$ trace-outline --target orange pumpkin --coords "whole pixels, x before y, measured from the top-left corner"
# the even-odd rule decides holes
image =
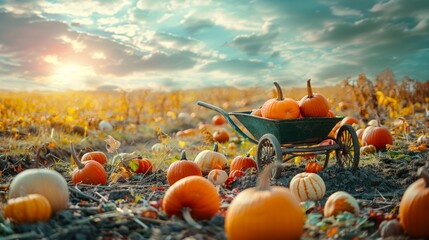
[[[291,179],[289,187],[292,193],[300,199],[301,201],[314,200],[314,201],[319,200],[325,195],[326,188],[325,184],[323,180],[319,175],[314,173],[303,172],[297,174]]]
[[[329,103],[326,98],[322,95],[318,93],[313,93],[311,86],[310,80],[311,79],[307,80],[307,95],[302,98],[299,102],[299,106],[303,117],[324,117],[328,116],[328,113],[330,109],[329,107]]]
[[[321,165],[314,161],[311,161],[307,163],[305,167],[305,172],[312,173],[317,173],[322,170],[323,170],[323,167]]]
[[[329,196],[325,204],[324,209],[324,216],[326,217],[335,216],[343,212],[348,212],[352,213],[357,216],[358,215],[360,211],[359,206],[356,200],[353,196],[346,192],[342,191],[337,191]]]
[[[228,142],[229,140],[229,134],[226,129],[222,128],[221,128],[217,130],[213,133],[213,136],[214,140],[220,143]]]
[[[257,108],[259,109],[253,109],[250,114],[255,116],[262,117],[261,108]]]
[[[327,116],[328,117],[335,117],[336,115],[334,111],[330,110],[329,109]]]
[[[145,174],[153,172],[153,165],[151,161],[149,159],[145,158],[140,158],[131,160],[137,163],[138,163],[138,167],[134,172],[138,174],[140,173]]]
[[[404,193],[401,200],[399,208],[399,215],[400,223],[407,235],[408,235],[414,238],[420,238],[429,239],[429,230],[428,226],[429,218],[429,175],[425,168],[421,167],[418,171],[417,176],[420,178],[410,185],[408,187]]]
[[[386,149],[386,145],[389,144],[393,144],[393,138],[390,132],[386,127],[380,126],[369,126],[367,127],[366,127],[362,135],[362,142],[367,145],[373,145],[376,147],[377,151],[381,151]]]
[[[107,157],[104,152],[100,151],[92,151],[84,154],[81,158],[81,162],[84,162],[89,160],[93,160],[99,162],[100,164],[104,164],[107,163]]]
[[[179,180],[185,177],[190,176],[202,176],[202,172],[198,165],[195,162],[187,160],[185,151],[182,151],[181,158],[181,160],[173,162],[168,168],[167,171],[167,180],[170,186],[172,185]]]
[[[346,117],[342,119],[341,124],[341,126],[347,124],[351,125],[356,124],[360,123],[359,122],[359,120],[357,118],[349,116],[346,116]]]
[[[208,179],[200,176],[188,176],[179,180],[168,188],[164,196],[162,203],[163,209],[167,215],[174,215],[180,217],[189,213],[188,208],[193,219],[209,219],[215,215],[220,208],[220,197],[216,188]]]
[[[246,174],[244,173],[246,172],[239,170],[231,170],[229,174],[229,177],[232,178],[238,178]]]
[[[72,173],[72,182],[75,184],[81,183],[86,184],[98,185],[98,184],[102,185],[106,184],[107,178],[107,174],[103,166],[98,162],[94,160],[89,160],[83,163],[79,159],[76,154],[73,143],[71,143],[71,152],[74,160],[77,166]]]
[[[237,156],[231,161],[230,170],[231,171],[238,170],[245,171],[249,168],[253,168],[257,169],[257,164],[255,160],[248,154],[245,156]]]
[[[213,125],[220,126],[227,123],[227,120],[221,115],[218,114],[212,117],[212,121]]]
[[[9,186],[9,199],[20,197],[30,194],[38,194],[42,195],[47,198],[50,204],[53,213],[64,210],[68,207],[70,194],[67,182],[63,175],[56,171],[57,170],[42,168],[38,169],[32,168],[34,169],[27,169],[21,172],[15,176]]]
[[[214,149],[212,150],[204,150],[198,153],[194,160],[194,162],[198,165],[201,170],[203,174],[207,174],[213,169],[225,169],[227,165],[227,159],[224,154],[218,152],[218,144],[214,142]]]
[[[10,219],[15,222],[20,223],[34,223],[40,221],[48,221],[50,218],[52,213],[51,206],[47,198],[42,195],[38,194],[30,194],[25,196],[16,198],[9,199],[7,203],[3,209],[3,217]]]
[[[254,239],[299,239],[304,231],[305,219],[305,215],[301,208],[298,198],[292,194],[288,188],[280,186],[270,186],[270,175],[273,165],[267,165],[262,172],[256,187],[248,188],[239,193],[232,201],[225,216],[225,232],[228,240]]]
[[[281,88],[277,82],[274,82],[277,92],[277,98],[273,98],[268,100],[262,105],[261,110],[261,115],[266,118],[273,119],[285,119],[298,118],[300,113],[299,105],[296,101],[290,98],[283,98],[283,94]]]

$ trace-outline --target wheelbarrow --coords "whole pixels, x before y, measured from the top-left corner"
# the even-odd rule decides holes
[[[197,104],[220,113],[238,134],[253,143],[257,144],[257,154],[256,159],[259,172],[267,165],[277,160],[281,164],[297,156],[319,155],[324,154],[325,158],[324,168],[328,167],[329,161],[330,153],[335,151],[336,163],[340,166],[353,171],[358,168],[360,157],[360,147],[357,135],[354,129],[351,125],[345,124],[339,128],[335,138],[328,135],[334,126],[345,117],[340,116],[332,117],[310,117],[291,119],[277,120],[251,115],[251,111],[235,112],[226,112],[221,108],[199,100]],[[273,177],[278,178],[281,174],[281,167],[273,171]],[[232,118],[233,116],[250,134],[245,133]],[[332,140],[330,144],[326,145],[320,144],[325,140]]]

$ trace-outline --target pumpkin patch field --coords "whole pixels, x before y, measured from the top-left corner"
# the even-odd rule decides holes
[[[81,92],[0,92],[0,239],[384,239],[429,239],[429,82],[417,82],[407,78],[400,82],[378,76],[374,82],[362,74],[355,80],[345,80],[338,85],[323,87],[309,81],[302,81],[302,88],[288,88],[287,82],[279,82],[265,88],[216,88],[167,92],[150,90]],[[254,119],[271,121],[338,118],[338,123],[331,129],[313,129],[310,133],[323,130],[328,133],[324,141],[303,145],[305,151],[295,155],[288,153],[281,156],[282,161],[260,159],[258,144],[240,134],[253,135],[233,117],[227,118],[218,112],[199,106],[198,101],[209,103],[228,112],[244,112]],[[318,152],[311,149],[330,149],[340,144],[337,136],[343,129],[352,129],[351,138],[356,139],[357,149],[346,149],[359,158],[356,168],[348,168],[338,162],[338,151]],[[291,146],[287,143],[281,143],[282,150]],[[238,125],[238,130],[234,128],[230,121]]]

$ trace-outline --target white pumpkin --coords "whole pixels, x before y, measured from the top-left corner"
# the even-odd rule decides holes
[[[326,217],[335,216],[343,212],[348,212],[352,213],[356,216],[359,215],[360,210],[357,201],[353,196],[348,193],[344,191],[337,191],[328,197],[324,207],[324,216]]]
[[[165,144],[157,143],[155,144],[151,147],[151,149],[152,151],[158,153],[163,152],[167,150],[167,148]]]
[[[218,151],[218,146],[216,142],[214,145],[214,150],[204,150],[198,153],[194,160],[195,163],[199,166],[203,173],[204,174],[208,174],[211,170],[216,169],[225,169],[228,163],[225,155],[219,152]]]
[[[12,181],[9,188],[9,198],[15,198],[24,196],[30,194],[38,194],[42,195],[47,198],[51,205],[52,211],[54,213],[66,209],[68,205],[69,199],[69,194],[68,187],[67,183],[65,179],[61,174],[54,170],[48,169],[27,169],[16,175]]]
[[[316,201],[322,199],[326,191],[326,187],[324,182],[322,178],[316,173],[303,172],[299,173],[293,177],[290,183],[290,189],[292,193],[296,196],[302,201],[312,200]]]
[[[228,176],[228,175],[226,172],[226,171],[219,169],[214,169],[210,171],[207,177],[214,185],[222,185],[227,180]]]

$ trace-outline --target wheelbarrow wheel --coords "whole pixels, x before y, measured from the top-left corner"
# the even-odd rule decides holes
[[[358,138],[355,131],[353,127],[347,124],[341,126],[337,134],[337,144],[339,145],[339,149],[336,150],[336,155],[337,163],[341,166],[345,168],[353,171],[357,169],[359,164],[360,154],[360,150]]]
[[[257,158],[258,172],[261,172],[264,167],[272,162],[276,161],[281,164],[273,168],[272,173],[272,178],[279,178],[281,174],[282,169],[281,165],[282,161],[282,151],[278,139],[273,135],[268,133],[264,135],[259,139],[257,149]]]

